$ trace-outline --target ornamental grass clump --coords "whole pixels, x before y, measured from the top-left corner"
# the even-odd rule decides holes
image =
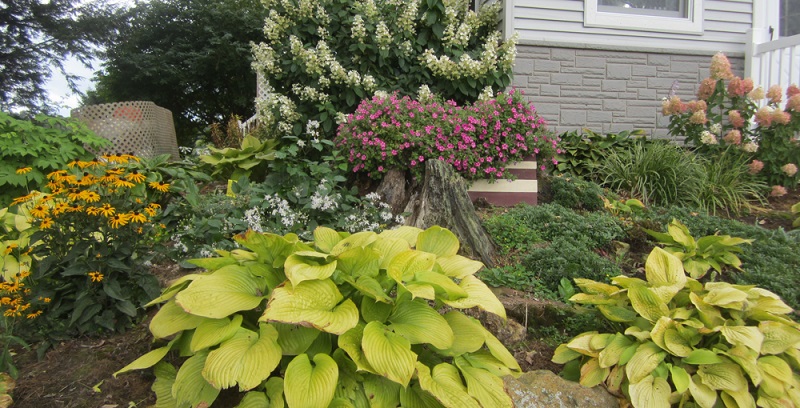
[[[645,266],[646,280],[624,276],[613,277],[611,285],[584,279],[574,279],[582,292],[569,298],[576,303],[595,306],[604,317],[621,329],[615,333],[586,332],[559,346],[554,353],[553,361],[565,365],[564,375],[589,387],[604,384],[610,392],[626,396],[635,408],[667,408],[671,406],[711,408],[716,407],[800,407],[800,383],[796,374],[800,368],[800,325],[789,315],[794,311],[772,292],[756,287],[717,282],[702,283],[686,276],[680,259],[656,247],[648,257]]]
[[[48,173],[44,192],[35,191],[14,200],[13,204],[23,209],[29,217],[27,221],[38,230],[30,235],[31,263],[30,287],[35,295],[52,299],[44,309],[43,318],[53,325],[46,328],[48,336],[58,334],[91,334],[103,331],[123,331],[141,316],[143,306],[159,293],[159,284],[144,265],[153,254],[149,247],[153,238],[162,228],[157,221],[160,213],[159,197],[169,191],[169,184],[150,175],[141,173],[127,163],[140,160],[136,156],[113,154],[87,161],[75,160],[65,168]]]
[[[424,231],[409,226],[387,231],[349,234],[322,227],[315,229],[313,242],[300,241],[294,233],[283,236],[250,231],[235,238],[245,249],[219,252],[220,257],[190,260],[209,271],[176,279],[152,304],[163,304],[150,323],[151,334],[167,343],[142,356],[114,374],[153,367],[158,407],[212,406],[222,389],[237,387],[242,394],[241,406],[328,407],[408,406],[441,407],[512,407],[512,401],[504,390],[502,376],[520,373],[520,368],[513,356],[479,321],[462,313],[461,309],[478,307],[505,319],[505,309],[488,287],[473,275],[484,265],[457,254],[460,244],[452,232],[437,226]]]
[[[729,147],[733,147],[746,161],[759,164],[755,173],[769,185],[793,188],[800,182],[800,175],[796,174],[800,158],[800,144],[796,135],[800,130],[800,88],[793,83],[785,91],[785,107],[781,107],[784,94],[783,89],[777,85],[772,86],[765,92],[763,88],[757,87],[750,78],[743,79],[731,73],[730,64],[725,56],[719,52],[712,60],[711,75],[700,84],[696,100],[684,103],[675,95],[662,101],[662,114],[670,116],[669,131],[672,136],[685,136],[685,142],[692,145],[700,152],[711,155],[714,159]]]
[[[391,169],[409,169],[412,176],[419,178],[423,175],[425,160],[442,160],[453,166],[456,171],[467,179],[494,179],[512,176],[506,170],[506,166],[535,154],[543,169],[549,163],[556,163],[552,156],[558,149],[558,139],[549,137],[544,131],[545,121],[536,115],[534,108],[524,101],[521,93],[512,89],[507,93],[499,92],[496,96],[461,107],[452,101],[443,102],[433,99],[416,100],[396,94],[379,96],[363,101],[339,128],[336,144],[348,158],[352,172],[367,174],[371,178],[380,179]]]

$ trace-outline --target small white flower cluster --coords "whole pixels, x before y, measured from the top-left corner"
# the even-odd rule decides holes
[[[495,69],[498,65],[513,64],[514,55],[516,48],[507,44],[512,40],[509,40],[498,48],[496,44],[500,41],[500,32],[494,32],[487,39],[483,46],[484,49],[481,54],[480,59],[476,60],[466,53],[462,54],[457,62],[451,60],[448,55],[444,55],[437,57],[432,49],[426,49],[421,58],[422,64],[432,71],[434,75],[452,80],[463,78],[478,78]]]
[[[715,135],[711,132],[707,130],[705,130],[701,133],[701,137],[700,139],[701,143],[708,145],[714,145],[718,144],[718,141]]]
[[[405,2],[403,10],[396,22],[396,26],[407,36],[413,36],[416,34],[415,27],[415,21],[417,16],[419,4],[421,0],[410,0]]]
[[[244,220],[247,224],[249,229],[258,232],[264,232],[261,223],[261,213],[260,208],[254,207],[249,209],[244,212]]]
[[[753,142],[748,142],[743,144],[742,145],[742,150],[749,153],[754,153],[758,151],[759,146],[757,143]]]
[[[265,22],[263,31],[267,38],[272,42],[276,42],[283,38],[285,32],[293,25],[292,20],[288,17],[280,14],[277,10],[271,9],[269,15],[265,18]]]
[[[383,90],[376,90],[373,95],[374,95],[375,98],[378,98],[382,100],[385,100],[390,98],[390,94],[387,91]]]
[[[359,14],[355,15],[353,20],[353,24],[351,28],[351,33],[352,37],[356,39],[361,43],[363,43],[366,36],[366,29],[364,23],[363,17]]]
[[[311,201],[310,205],[312,209],[324,211],[336,210],[339,206],[338,202],[341,198],[340,194],[329,195],[328,190],[324,183],[320,183],[317,188],[317,189],[311,197]]]
[[[434,96],[428,85],[424,84],[419,87],[419,88],[417,92],[417,97],[419,101],[425,103],[425,102],[429,102],[433,100]]]
[[[480,101],[487,101],[494,98],[495,97],[495,93],[491,86],[486,86],[481,92],[478,97],[479,102]]]
[[[329,94],[322,92],[317,89],[310,86],[302,86],[296,83],[292,85],[292,92],[296,95],[302,100],[309,101],[317,101],[323,103],[329,101]]]
[[[263,98],[256,98],[256,104],[257,110],[261,123],[266,126],[276,125],[279,132],[287,134],[291,132],[294,121],[299,120],[299,115],[296,111],[296,107],[293,101],[285,95],[275,93],[267,83],[267,89]]]
[[[289,204],[290,203],[276,194],[274,195],[266,195],[264,198],[268,208],[271,209],[270,214],[279,218],[280,223],[286,227],[292,227],[297,224],[305,224],[308,220],[308,216],[300,212],[296,212],[292,210]]]
[[[709,131],[714,134],[719,136],[722,130],[722,125],[719,123],[714,123],[709,127]]]
[[[376,30],[376,38],[378,45],[380,49],[388,50],[393,40],[392,35],[384,21],[380,21],[377,25]]]

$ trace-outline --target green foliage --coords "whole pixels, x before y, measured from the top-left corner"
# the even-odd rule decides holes
[[[689,228],[693,236],[703,236],[721,233],[752,240],[752,244],[742,247],[743,251],[739,256],[746,272],[735,272],[730,275],[737,283],[748,285],[757,285],[778,294],[785,301],[794,308],[800,308],[800,277],[797,273],[800,268],[800,236],[786,233],[782,230],[768,230],[755,225],[750,225],[734,220],[712,216],[685,208],[673,207],[668,209],[656,208],[648,214],[651,219],[649,229],[659,229],[673,219],[677,219]]]
[[[92,155],[86,148],[98,150],[109,145],[108,141],[97,136],[79,121],[43,115],[38,115],[32,120],[23,120],[15,118],[4,112],[0,112],[0,190],[0,207],[8,206],[14,197],[22,196],[32,190],[39,189],[46,181],[45,177],[48,173],[63,168],[71,161],[77,159],[88,160]]]
[[[612,277],[621,273],[620,268],[612,261],[595,252],[587,240],[574,240],[563,237],[559,237],[546,245],[538,246],[534,248],[521,258],[521,262],[531,279],[535,279],[544,287],[553,293],[558,293],[559,286],[562,278],[588,278],[602,281],[606,281]]]
[[[338,129],[335,144],[348,154],[348,160],[353,171],[365,173],[370,177],[380,179],[391,169],[408,170],[418,181],[424,177],[424,160],[442,160],[453,166],[456,171],[468,180],[510,177],[505,166],[535,155],[543,171],[552,160],[558,141],[549,137],[543,130],[544,121],[524,99],[521,92],[512,89],[506,93],[493,94],[470,105],[459,106],[453,101],[442,103],[436,100],[418,101],[407,97],[399,98],[397,93],[387,97],[377,96],[363,101]]]
[[[149,325],[155,338],[172,340],[123,367],[118,373],[155,366],[156,382],[154,386],[160,406],[212,405],[220,390],[236,386],[245,393],[243,401],[264,404],[323,407],[335,404],[346,406],[392,406],[423,403],[427,406],[464,406],[511,407],[511,399],[504,391],[501,376],[521,371],[513,356],[480,323],[457,310],[476,306],[505,318],[505,310],[493,293],[474,275],[483,265],[458,255],[459,242],[451,232],[436,226],[424,231],[409,227],[379,233],[363,232],[351,235],[325,228],[314,230],[314,242],[302,242],[293,234],[281,236],[250,231],[236,237],[244,249],[220,252],[220,257],[191,260],[209,272],[187,276],[174,282],[153,304],[164,303]],[[163,359],[172,351],[185,358],[177,369]],[[429,302],[437,307],[447,305],[454,309],[442,316]]]
[[[248,119],[254,112],[253,100],[256,96],[256,76],[251,66],[253,58],[249,43],[263,39],[263,22],[269,10],[256,0],[154,0],[135,4],[127,13],[128,21],[122,28],[120,38],[110,38],[105,47],[103,69],[95,75],[97,90],[89,93],[86,104],[113,102],[125,100],[148,100],[173,112],[179,145],[191,146],[209,124],[224,121],[231,113]]]
[[[354,111],[361,100],[370,97],[377,90],[408,95],[422,89],[423,95],[432,92],[462,104],[476,100],[481,92],[502,90],[509,86],[515,53],[515,38],[503,41],[496,27],[500,3],[485,6],[477,13],[470,11],[468,0],[446,1],[440,0],[400,2],[392,1],[365,2],[349,0],[307,1],[268,0],[264,4],[270,11],[264,25],[266,41],[253,46],[256,69],[263,74],[271,93],[258,103],[263,124],[284,134],[290,134],[305,140],[311,139],[302,126],[310,120],[319,123],[323,137],[331,138],[336,128],[337,116]]]
[[[793,223],[793,227],[797,228],[800,227],[800,202],[795,204],[791,207],[791,210],[792,214],[796,215],[798,218],[795,219]]]
[[[550,177],[543,180],[547,185],[547,194],[540,193],[540,200],[558,205],[575,210],[597,211],[604,207],[603,197],[604,193],[602,187],[591,181],[586,181],[579,177],[573,177],[562,175]]]
[[[527,224],[519,223],[516,217],[502,214],[490,217],[484,220],[482,224],[491,237],[493,241],[499,248],[499,252],[504,255],[511,253],[529,250],[532,245],[541,241],[536,232]]]
[[[494,287],[502,287],[534,293],[538,296],[548,297],[553,299],[557,298],[552,290],[544,286],[533,273],[522,264],[516,263],[516,264],[493,268],[483,269],[479,272],[479,278],[488,285]]]
[[[703,158],[704,176],[696,197],[696,204],[702,209],[714,215],[719,211],[729,214],[739,215],[750,209],[752,202],[764,203],[762,192],[767,189],[765,184],[751,173],[746,163],[746,157],[732,149],[726,149],[718,154]]]
[[[646,229],[644,230],[657,240],[659,244],[664,245],[664,249],[682,261],[685,270],[693,279],[702,279],[712,267],[718,273],[722,273],[724,268],[729,267],[741,270],[741,261],[736,254],[744,252],[738,245],[753,243],[752,239],[746,239],[717,234],[705,236],[695,240],[692,236],[687,227],[674,218],[667,227],[667,233],[663,233]]]
[[[275,139],[259,140],[255,136],[248,135],[243,138],[240,148],[228,147],[222,148],[208,147],[210,154],[200,155],[199,159],[211,168],[211,176],[220,180],[232,180],[237,181],[244,177],[251,178],[255,181],[262,181],[268,166],[268,161],[275,160],[275,149],[279,142]]]
[[[693,404],[701,407],[724,406],[787,406],[800,404],[800,384],[792,372],[800,368],[800,326],[787,315],[793,311],[777,295],[758,287],[733,285],[721,282],[701,283],[685,276],[681,260],[658,247],[650,253],[645,266],[646,280],[621,276],[614,278],[611,285],[581,278],[575,281],[582,291],[570,299],[576,303],[595,306],[606,319],[626,328],[615,333],[585,332],[557,348],[553,358],[554,362],[566,364],[565,371],[579,374],[572,378],[589,387],[604,383],[611,392],[623,392],[635,408]]]
[[[615,200],[609,200],[603,196],[604,208],[614,216],[621,217],[639,216],[643,215],[646,209],[645,205],[639,199]]]
[[[590,249],[607,247],[612,241],[623,239],[625,234],[617,220],[608,214],[600,212],[581,214],[557,204],[545,204],[533,206],[523,204],[514,207],[500,217],[507,218],[507,225],[523,225],[533,231],[544,241],[553,241],[559,238],[587,244]]]
[[[636,143],[627,150],[615,151],[608,155],[597,169],[597,173],[603,184],[624,195],[640,199],[647,205],[656,204],[662,205],[680,203],[690,203],[695,200],[702,186],[703,174],[703,166],[693,154],[665,142],[658,143]]]
[[[640,140],[645,138],[643,130],[625,131],[603,135],[584,128],[580,133],[576,130],[562,133],[559,137],[561,141],[561,154],[557,155],[558,164],[556,168],[556,174],[569,175],[591,179],[596,169],[611,152],[630,149]]]

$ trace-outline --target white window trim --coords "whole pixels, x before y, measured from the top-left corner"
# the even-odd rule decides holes
[[[687,9],[688,18],[665,17],[623,13],[618,13],[598,11],[598,0],[584,0],[585,4],[584,11],[584,25],[588,27],[597,27],[632,30],[701,35],[703,31],[703,0],[688,0]]]

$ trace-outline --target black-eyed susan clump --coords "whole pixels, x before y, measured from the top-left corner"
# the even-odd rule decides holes
[[[147,265],[153,254],[152,248],[153,238],[162,233],[163,226],[157,221],[162,209],[158,201],[169,189],[169,184],[159,180],[157,175],[144,174],[133,166],[139,159],[133,155],[111,154],[86,161],[74,160],[62,169],[47,174],[43,192],[34,192],[14,200],[12,204],[24,208],[29,217],[28,221],[37,231],[31,237],[35,267],[31,270],[36,295],[52,299],[44,310],[44,320],[56,324],[58,334],[89,334],[104,331],[122,331],[141,317],[142,306],[159,294],[158,281],[149,272]]]
[[[26,326],[26,322],[36,319],[42,314],[42,306],[51,299],[41,298],[35,299],[29,286],[29,278],[31,274],[28,262],[20,262],[20,266],[15,272],[10,268],[5,268],[0,276],[0,374],[6,373],[16,380],[18,372],[13,363],[13,347],[28,347],[27,343],[15,333],[20,326]],[[25,259],[28,255],[29,248],[21,248],[15,243],[4,245],[3,258]]]

